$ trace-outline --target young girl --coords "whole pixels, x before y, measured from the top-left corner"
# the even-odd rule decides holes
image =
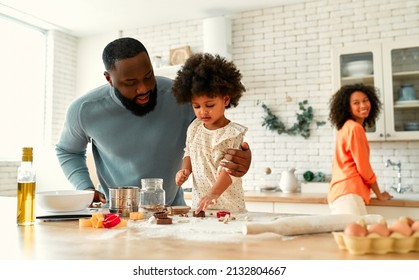
[[[379,200],[387,200],[392,198],[387,192],[380,192],[375,175],[369,160],[370,151],[368,142],[365,131],[366,126],[373,127],[380,112],[381,104],[378,95],[374,87],[361,84],[343,85],[332,97],[330,101],[330,110],[329,119],[333,126],[337,127],[337,132],[334,157],[332,171],[332,179],[330,185],[328,196],[329,205],[333,214],[342,214],[367,215],[366,205],[370,200],[371,189]]]
[[[193,184],[192,205],[196,213],[207,208],[228,210],[234,212],[241,212],[246,211],[241,178],[230,176],[219,164],[228,148],[240,149],[247,128],[239,124],[232,122],[224,115],[225,109],[238,105],[238,101],[245,89],[241,82],[241,74],[236,68],[234,64],[216,55],[198,53],[190,57],[177,75],[172,89],[178,103],[191,103],[197,118],[188,127],[185,151],[182,168],[176,175],[176,185],[181,186],[192,174]]]

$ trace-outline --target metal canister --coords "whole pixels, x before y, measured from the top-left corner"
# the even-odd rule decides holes
[[[120,187],[115,187],[109,188],[110,199],[109,202],[109,211],[112,213],[116,213],[122,216],[129,216],[130,212],[138,212],[139,194],[139,187],[135,186],[122,186]]]

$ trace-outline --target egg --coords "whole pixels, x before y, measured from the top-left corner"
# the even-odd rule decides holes
[[[412,231],[415,232],[419,232],[419,220],[414,222],[413,223],[411,226]]]
[[[399,220],[395,220],[390,227],[390,231],[399,233],[407,237],[408,235],[409,237],[412,233],[412,229],[408,224],[407,222]]]
[[[367,227],[369,233],[375,233],[381,236],[386,237],[390,235],[390,230],[387,225],[388,224],[378,223],[375,224],[372,224]]]
[[[344,230],[344,234],[348,235],[349,236],[365,237],[368,233],[367,229],[363,226],[357,223],[353,223],[347,225]]]
[[[412,225],[414,222],[414,220],[409,217],[405,216],[402,216],[398,219],[401,221],[406,222],[409,226],[413,226]]]

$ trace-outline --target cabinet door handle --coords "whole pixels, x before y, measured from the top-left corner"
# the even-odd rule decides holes
[[[386,135],[386,137],[390,137],[391,136],[388,132]]]
[[[379,135],[380,137],[384,137],[383,133],[380,133]]]

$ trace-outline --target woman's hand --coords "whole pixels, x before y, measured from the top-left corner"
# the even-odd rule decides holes
[[[377,199],[382,201],[385,200],[389,200],[393,197],[386,191],[382,192],[377,196]]]
[[[220,161],[220,166],[224,167],[228,173],[236,177],[241,177],[246,174],[250,167],[252,155],[248,143],[243,142],[241,146],[242,150],[236,149],[228,149],[224,157],[225,161]]]

